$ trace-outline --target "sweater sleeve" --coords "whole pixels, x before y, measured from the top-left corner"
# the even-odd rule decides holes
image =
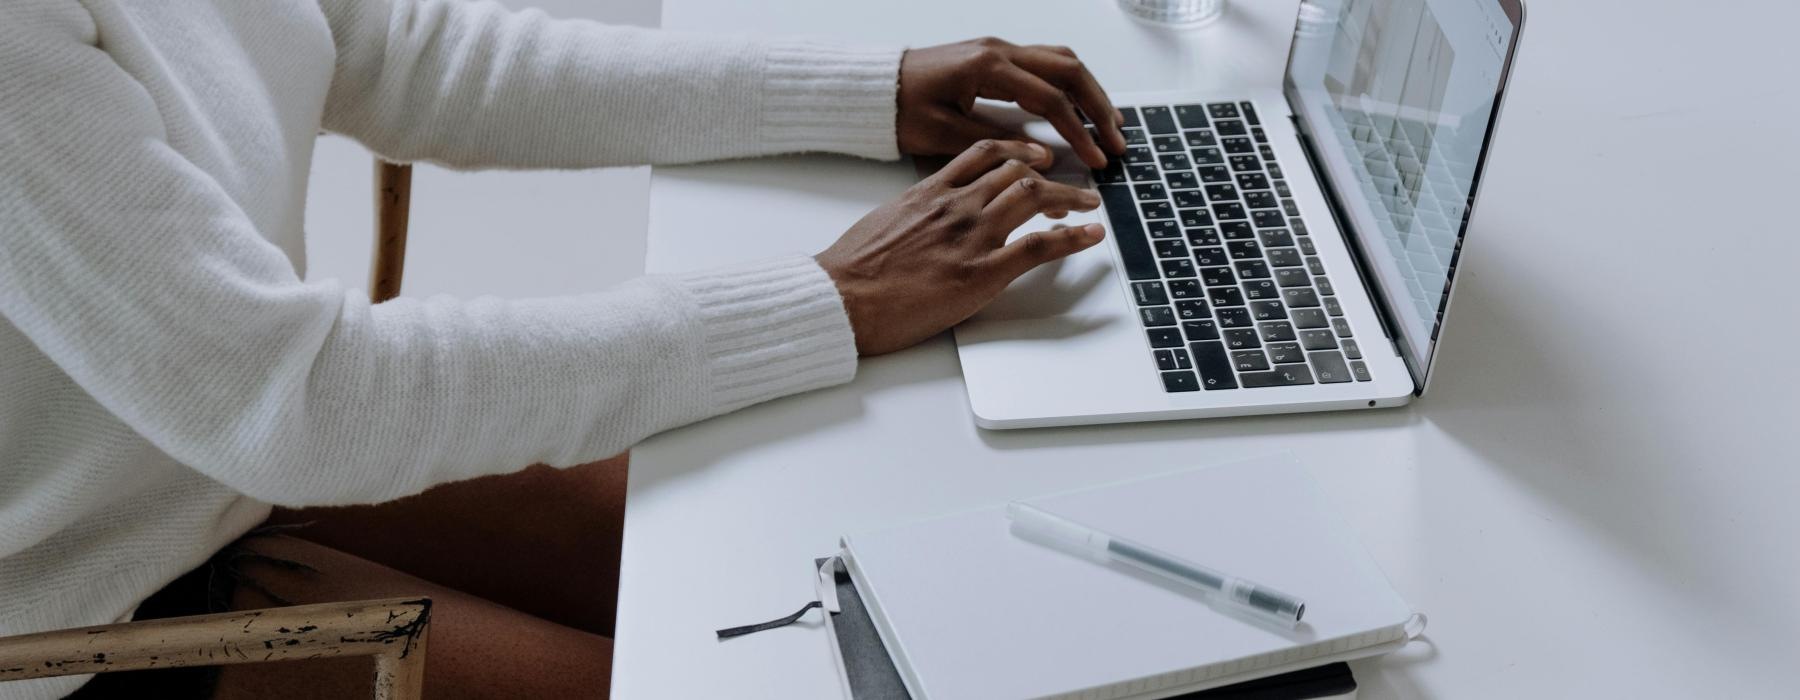
[[[144,89],[92,46],[15,36],[0,27],[0,57],[17,68],[0,74],[0,203],[0,312],[89,394],[166,454],[258,500],[289,506],[387,501],[447,481],[512,470],[537,461],[565,466],[615,455],[647,435],[765,399],[849,380],[856,363],[851,329],[830,279],[810,258],[795,257],[695,275],[648,277],[600,294],[531,300],[402,299],[377,306],[335,282],[303,283],[290,263],[210,177],[169,145],[163,124]]]
[[[322,0],[339,55],[324,118],[325,127],[360,140],[377,152],[395,160],[429,160],[457,167],[571,167],[682,162],[805,151],[827,151],[880,159],[897,158],[895,119],[900,49],[693,35],[551,18],[534,9],[516,13],[490,1],[432,0]]]

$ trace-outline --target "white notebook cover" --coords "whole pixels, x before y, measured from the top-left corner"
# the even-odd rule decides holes
[[[1155,698],[1208,688],[1322,663],[1383,653],[1404,644],[1410,611],[1293,457],[1279,456],[1190,470],[1027,501],[1072,520],[1298,596],[1308,603],[1303,624],[1292,633],[1232,616],[1194,590],[1123,565],[1100,563],[1013,536],[1002,505],[843,538],[845,562],[912,697],[935,700],[1059,697]]]

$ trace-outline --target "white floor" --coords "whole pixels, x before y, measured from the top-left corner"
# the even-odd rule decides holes
[[[423,164],[415,168],[409,244],[403,295],[424,296],[454,291],[459,296],[494,295],[517,298],[593,291],[643,273],[649,179],[648,167],[569,171],[503,172],[458,172]],[[360,144],[339,136],[321,136],[314,158],[307,211],[308,279],[338,278],[358,288],[366,288],[373,232],[372,157]],[[513,7],[537,6],[558,17],[583,17],[605,22],[657,26],[660,18],[660,0],[501,0]]]

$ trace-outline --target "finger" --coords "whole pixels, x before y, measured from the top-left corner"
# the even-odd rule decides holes
[[[1009,234],[1038,214],[1055,211],[1091,211],[1100,205],[1099,195],[1093,191],[1074,187],[1040,178],[1027,178],[1015,181],[990,202],[983,211],[983,224],[1003,236]]]
[[[1013,59],[1019,66],[1044,78],[1073,96],[1078,107],[1094,124],[1104,146],[1113,153],[1122,154],[1127,147],[1122,131],[1122,114],[1115,108],[1095,77],[1069,48],[1058,46],[1032,46],[1018,50]]]
[[[1066,93],[1038,76],[1016,65],[1006,64],[997,70],[981,90],[981,96],[1015,102],[1021,107],[1048,120],[1071,146],[1084,163],[1095,169],[1105,168],[1107,160],[1106,155],[1083,126],[1074,104]]]
[[[949,112],[940,131],[942,135],[939,144],[947,153],[959,153],[974,143],[984,139],[1011,140],[1041,145],[1041,143],[1018,130],[977,113]],[[1053,164],[1053,157],[1047,155],[1042,160],[1029,161],[1034,167],[1046,168]],[[1051,153],[1046,145],[1045,154]]]
[[[974,143],[941,169],[936,176],[949,186],[960,187],[972,182],[1010,159],[1030,162],[1044,162],[1052,157],[1048,148],[1041,145],[1009,140],[985,139]]]
[[[1009,281],[1042,264],[1063,258],[1092,246],[1104,238],[1104,228],[1098,224],[1089,224],[1079,227],[1061,227],[1029,234],[991,253],[988,259],[993,268]]]
[[[979,198],[979,202],[985,206],[1017,182],[1024,179],[1042,179],[1042,175],[1023,161],[1009,160],[989,171],[965,188]]]

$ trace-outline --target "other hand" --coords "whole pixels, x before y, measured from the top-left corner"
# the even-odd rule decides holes
[[[1017,141],[983,140],[976,143],[939,171],[908,189],[901,197],[869,213],[816,259],[836,284],[842,296],[860,355],[876,355],[909,347],[972,316],[1017,277],[1035,267],[1094,245],[1104,236],[1099,224],[1039,231],[1007,244],[1009,234],[1038,214],[1094,210],[1101,203],[1097,193],[1047,180],[1032,166],[1047,167],[1053,157],[1046,146]]]
[[[1123,154],[1127,145],[1120,129],[1122,118],[1096,80],[1071,49],[1059,46],[1016,46],[998,39],[986,38],[907,51],[901,61],[898,98],[897,133],[899,151],[915,155],[952,155],[983,139],[1017,139],[1021,136],[972,112],[977,97],[1013,102],[1050,122],[1083,162],[1096,170],[1106,166],[1108,153]],[[1094,122],[1099,141],[1083,127],[1077,108]]]

